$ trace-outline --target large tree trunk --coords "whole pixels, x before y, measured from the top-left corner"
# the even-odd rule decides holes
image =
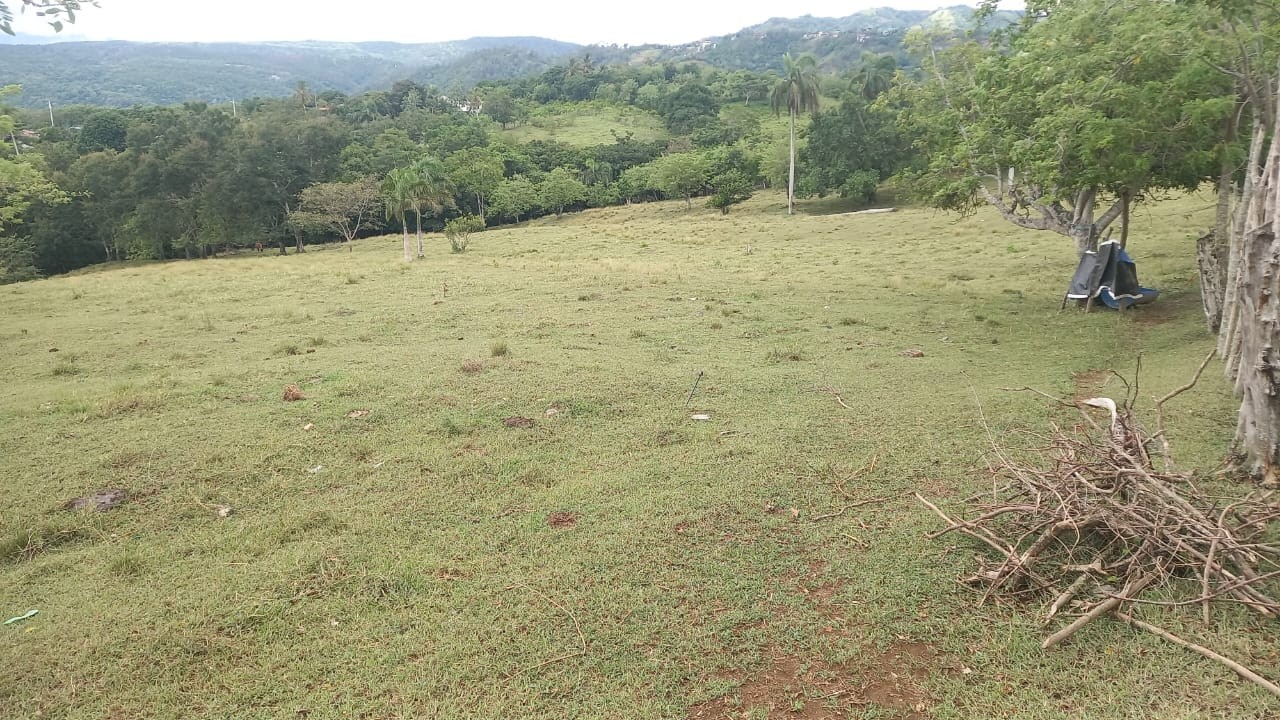
[[[1262,174],[1262,153],[1265,149],[1266,131],[1265,123],[1261,117],[1256,117],[1245,172],[1243,185],[1235,212],[1231,220],[1227,253],[1228,264],[1223,305],[1223,313],[1218,340],[1218,355],[1223,359],[1226,376],[1233,381],[1237,378],[1240,356],[1241,329],[1245,321],[1241,297],[1243,285],[1243,274],[1245,265],[1246,237],[1252,210],[1257,203],[1254,199]]]
[[[788,204],[788,215],[793,214],[795,171],[795,128],[796,114],[793,109],[790,114],[790,137],[789,170],[787,196]]]
[[[1254,133],[1255,144],[1270,140],[1268,153],[1260,174],[1243,200],[1247,205],[1241,226],[1242,262],[1239,269],[1238,318],[1232,329],[1239,339],[1227,338],[1227,346],[1233,350],[1234,363],[1229,363],[1229,372],[1235,372],[1235,389],[1242,399],[1235,437],[1235,446],[1241,457],[1242,469],[1271,481],[1276,479],[1276,468],[1280,463],[1280,243],[1276,239],[1280,225],[1280,107],[1278,96],[1275,114],[1260,121],[1271,126],[1265,133]],[[1256,146],[1251,148],[1251,161],[1261,155]],[[1279,68],[1271,81],[1280,85]],[[1263,107],[1254,111],[1263,117]]]
[[[1219,235],[1216,228],[1197,239],[1197,256],[1202,304],[1209,333],[1217,334],[1222,322],[1226,275],[1226,252],[1227,244],[1225,235]]]
[[[409,262],[413,260],[406,219],[402,216],[402,233],[403,243],[404,261]]]
[[[1075,205],[1075,216],[1069,228],[1069,235],[1074,241],[1077,254],[1081,256],[1088,251],[1096,250],[1098,234],[1102,229],[1096,226],[1094,220],[1094,206],[1096,199],[1096,190],[1088,189],[1078,193]]]
[[[1233,180],[1234,168],[1226,146],[1235,141],[1237,117],[1227,121],[1224,137],[1225,141],[1220,151],[1220,164],[1217,185],[1217,202],[1214,227],[1197,241],[1197,255],[1202,304],[1209,332],[1216,335],[1221,329],[1227,281],[1227,272],[1229,260],[1231,208],[1235,186]]]

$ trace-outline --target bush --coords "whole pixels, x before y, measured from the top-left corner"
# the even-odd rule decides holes
[[[448,221],[445,226],[444,232],[450,243],[452,253],[464,253],[469,245],[471,234],[485,230],[485,222],[477,217],[468,215]]]
[[[728,214],[730,207],[743,202],[750,198],[753,192],[752,184],[744,174],[737,170],[731,170],[713,178],[711,182],[714,192],[708,201],[708,206],[720,209],[723,214]]]

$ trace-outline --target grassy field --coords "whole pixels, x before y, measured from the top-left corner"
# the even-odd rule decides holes
[[[656,115],[630,107],[607,105],[579,105],[561,107],[557,112],[542,112],[531,117],[522,124],[503,131],[501,136],[515,143],[525,143],[536,140],[557,141],[580,147],[610,144],[615,141],[615,134],[622,136],[629,132],[639,141],[665,139],[667,134],[661,120]]]
[[[1202,327],[1191,239],[1212,214],[1207,196],[1170,201],[1137,216],[1132,245],[1143,281],[1164,291],[1158,304],[1128,314],[1057,312],[1074,261],[1068,239],[1014,228],[985,212],[964,221],[920,209],[882,215],[784,214],[782,195],[767,193],[726,216],[679,202],[599,210],[482,233],[461,256],[436,236],[424,261],[401,263],[398,236],[282,257],[257,254],[105,270],[0,288],[0,488],[0,617],[41,612],[0,630],[0,715],[9,718],[1138,718],[1273,718],[1267,696],[1197,655],[1111,622],[1093,623],[1065,647],[1042,653],[1037,608],[983,606],[954,580],[972,569],[977,547],[923,538],[938,523],[908,495],[918,490],[951,507],[984,482],[979,401],[994,432],[1043,427],[1053,411],[1045,400],[1000,388],[1029,385],[1054,394],[1123,392],[1096,369],[1131,371],[1141,352],[1143,401],[1186,381],[1212,342]],[[1171,406],[1171,440],[1180,465],[1210,470],[1224,454],[1235,406],[1217,371]],[[1280,678],[1274,630],[1227,611],[1212,630],[1157,607],[1137,611]],[[108,488],[128,489],[129,500],[107,512],[63,511],[67,500]],[[289,383],[306,399],[283,401]]]

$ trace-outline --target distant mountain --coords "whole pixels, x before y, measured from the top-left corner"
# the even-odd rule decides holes
[[[479,38],[429,44],[306,42],[256,43],[138,43],[119,41],[0,45],[0,86],[16,82],[25,88],[17,103],[34,108],[50,100],[59,105],[80,104],[123,106],[138,104],[170,104],[193,100],[213,101],[289,95],[301,81],[314,91],[337,90],[348,94],[388,86],[397,80],[430,74],[446,87],[455,75],[444,68],[459,62],[458,77],[476,76],[477,80],[516,76],[577,53],[582,46],[541,38]],[[506,71],[500,58],[511,58]]]
[[[864,51],[903,54],[903,41],[909,28],[931,24],[960,29],[972,27],[975,8],[961,5],[929,11],[876,8],[837,18],[806,16],[795,18],[774,18],[729,35],[709,38],[676,46],[644,46],[640,48],[618,48],[614,46],[600,49],[598,53],[604,61],[642,58],[646,61],[700,61],[720,67],[758,71],[781,70],[782,53],[813,55],[823,71],[836,72],[850,68]],[[1017,21],[1021,14],[1011,11],[999,11],[986,23],[989,28],[1003,27]]]
[[[851,67],[865,51],[902,53],[902,42],[908,28],[929,23],[967,28],[975,9],[957,6],[933,11],[912,11],[878,8],[839,18],[775,18],[729,35],[678,45],[584,46],[536,37],[478,37],[460,41],[420,44],[381,42],[175,43],[88,42],[29,44],[11,41],[0,44],[0,86],[17,82],[25,89],[15,102],[28,107],[76,104],[127,106],[137,104],[172,104],[192,100],[214,101],[290,95],[302,81],[313,91],[337,90],[348,94],[388,87],[397,80],[410,79],[446,89],[538,73],[574,54],[589,53],[600,63],[631,63],[697,61],[729,69],[780,70],[782,53],[813,54],[823,71],[837,72]],[[1002,10],[992,21],[993,26],[1012,23],[1019,14]],[[37,42],[46,38],[28,35],[23,41]]]

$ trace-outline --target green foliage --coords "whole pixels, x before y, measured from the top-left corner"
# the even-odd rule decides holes
[[[304,189],[301,194],[300,209],[314,218],[319,219],[336,231],[349,243],[356,238],[362,226],[380,205],[382,199],[378,181],[371,177],[363,177],[347,182],[335,182],[317,183]]]
[[[454,153],[447,158],[446,167],[449,177],[461,193],[471,196],[475,204],[476,212],[483,220],[486,214],[486,199],[504,178],[504,160],[493,150],[482,147],[471,147]]]
[[[877,185],[896,171],[910,156],[899,136],[892,111],[883,105],[869,105],[861,95],[847,93],[838,108],[818,113],[813,118],[807,133],[807,143],[799,153],[804,172],[804,186],[821,195],[836,189],[842,197],[872,202]]]
[[[522,174],[505,179],[494,189],[491,200],[491,208],[496,214],[513,218],[516,222],[520,222],[522,216],[526,216],[537,207],[540,199],[538,187]]]
[[[106,110],[92,114],[84,123],[77,137],[76,150],[82,154],[106,150],[121,152],[125,150],[128,125],[122,113],[112,110]]]
[[[452,253],[463,253],[468,248],[472,234],[485,230],[485,222],[477,216],[465,215],[448,221],[445,225],[444,232],[449,242]]]
[[[753,193],[753,183],[743,174],[737,170],[731,170],[725,173],[713,177],[710,182],[713,192],[707,203],[709,207],[720,209],[723,214],[728,214],[731,207],[750,199]]]
[[[566,207],[573,205],[586,199],[587,188],[569,168],[560,167],[553,170],[546,176],[538,186],[541,206],[548,209],[554,210],[557,216],[561,215]]]
[[[1005,52],[970,42],[956,43],[919,30],[911,36],[912,46],[923,60],[925,73],[893,95],[891,102],[902,109],[900,122],[926,160],[909,181],[919,195],[935,206],[967,213],[980,203],[994,203],[1015,223],[1071,234],[1074,210],[1088,211],[1097,196],[1136,195],[1174,188],[1194,188],[1215,174],[1222,128],[1234,109],[1236,95],[1229,77],[1212,66],[1228,65],[1211,35],[1218,21],[1206,6],[1145,0],[1111,3],[1100,0],[1078,0],[1055,7],[1048,17],[1014,33]]]
[[[686,206],[691,208],[691,198],[702,191],[710,178],[711,165],[705,153],[691,152],[674,154],[656,160],[652,165],[652,178],[657,187],[667,194],[674,197],[683,197],[686,201]]]
[[[789,53],[783,56],[784,73],[770,92],[770,107],[777,114],[787,111],[793,118],[799,114],[816,112],[819,108],[818,81],[816,62],[812,56],[805,55],[794,59]]]

